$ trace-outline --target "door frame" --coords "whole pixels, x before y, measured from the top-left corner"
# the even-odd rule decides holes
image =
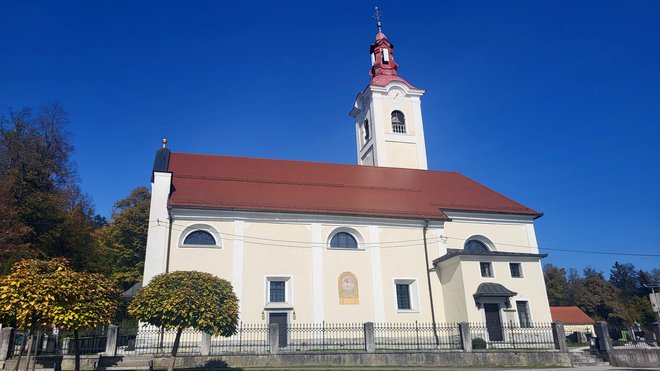
[[[281,327],[280,330],[279,336],[280,342],[279,347],[282,348],[287,347],[290,340],[289,332],[288,329],[291,323],[291,318],[290,311],[286,310],[271,310],[267,312],[267,322],[268,328],[270,328],[271,320],[271,315],[276,314],[283,314],[286,321],[287,329],[283,335]],[[287,344],[282,344],[283,336]]]
[[[482,303],[481,308],[482,306],[482,314],[484,322],[486,329],[486,334],[488,338],[488,341],[494,341],[490,339],[490,333],[488,327],[488,323],[486,313],[486,305],[497,305],[498,307],[497,313],[499,320],[500,324],[501,340],[495,340],[496,342],[501,341],[506,341],[506,333],[505,335],[504,327],[505,323],[502,316],[502,310],[503,306],[502,303],[496,302],[488,302],[486,303]]]

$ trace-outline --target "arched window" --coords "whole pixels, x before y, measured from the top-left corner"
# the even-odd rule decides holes
[[[357,241],[354,236],[349,233],[345,232],[337,232],[332,238],[330,242],[330,248],[342,248],[357,249],[358,245]]]
[[[474,252],[485,252],[489,251],[488,247],[483,243],[477,240],[472,239],[472,240],[467,241],[464,246],[464,250]]]
[[[369,141],[370,137],[370,132],[369,121],[370,120],[366,119],[364,121],[364,128],[365,142]]]
[[[406,129],[405,118],[404,114],[400,111],[396,110],[391,113],[392,129],[393,133],[406,133]]]
[[[196,230],[187,235],[184,241],[183,245],[205,245],[216,246],[216,241],[212,234],[206,231],[202,230]]]

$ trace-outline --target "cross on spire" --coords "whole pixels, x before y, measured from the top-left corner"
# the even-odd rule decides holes
[[[376,6],[374,10],[374,13],[372,17],[377,20],[377,25],[379,33],[380,32],[382,32],[382,25],[381,21],[382,11]]]

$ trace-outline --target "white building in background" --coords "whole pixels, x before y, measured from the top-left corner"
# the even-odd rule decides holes
[[[358,165],[347,165],[177,153],[164,147],[157,152],[152,181],[152,198],[144,277],[144,286],[157,274],[179,270],[207,271],[231,282],[240,301],[240,319],[246,323],[276,322],[285,327],[288,323],[353,322],[487,322],[489,330],[511,320],[525,327],[532,322],[551,322],[541,265],[533,222],[542,215],[456,172],[428,171],[420,100],[424,92],[399,76],[392,45],[380,29],[371,48],[372,63],[370,83],[357,97],[350,115],[355,121]],[[490,340],[498,340],[494,330]]]

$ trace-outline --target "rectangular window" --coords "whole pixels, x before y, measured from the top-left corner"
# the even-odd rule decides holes
[[[510,268],[511,277],[516,278],[521,278],[523,277],[522,272],[521,263],[511,263],[509,264]]]
[[[520,325],[521,327],[526,328],[531,328],[532,326],[528,303],[527,301],[517,301],[516,304]]]
[[[271,280],[269,287],[269,302],[285,302],[286,298],[286,281],[279,281]]]
[[[488,262],[480,262],[480,266],[481,274],[482,277],[493,277],[492,267],[492,263]]]
[[[398,283],[397,282],[396,287],[397,308],[400,310],[408,310],[412,309],[411,302],[410,288],[410,284]]]

